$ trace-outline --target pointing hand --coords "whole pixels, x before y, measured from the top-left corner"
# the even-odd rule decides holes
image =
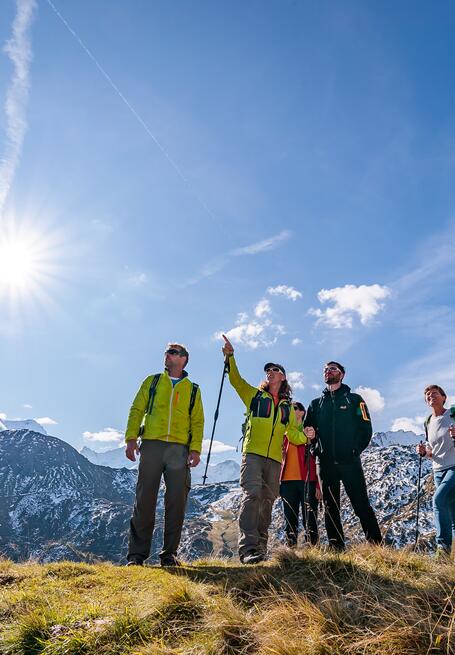
[[[229,357],[233,355],[234,353],[234,349],[231,343],[227,337],[223,334],[222,337],[224,341],[225,342],[223,346],[222,351],[225,357]]]

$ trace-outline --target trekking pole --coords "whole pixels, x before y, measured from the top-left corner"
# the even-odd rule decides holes
[[[219,412],[219,408],[225,377],[225,376],[229,369],[228,359],[227,355],[224,361],[222,377],[216,408],[214,415],[214,421],[210,441],[205,470],[202,484],[205,485],[210,458],[214,435]]]
[[[305,533],[305,540],[309,542],[310,540],[309,518],[310,514],[309,488],[310,474],[310,459],[311,455],[310,450],[310,444],[309,440],[305,446],[305,456],[307,468],[306,474],[306,478],[304,492],[304,509]]]
[[[414,551],[417,547],[419,533],[419,529],[418,524],[419,520],[420,498],[421,475],[422,467],[422,460],[423,456],[419,453],[419,468],[418,472],[417,493],[416,518],[415,536]]]

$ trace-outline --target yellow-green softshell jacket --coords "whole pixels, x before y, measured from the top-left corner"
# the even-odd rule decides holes
[[[192,384],[184,371],[185,377],[174,386],[166,370],[161,375],[155,390],[152,412],[145,416],[149,400],[150,387],[153,375],[147,377],[142,384],[132,404],[129,414],[125,437],[126,441],[138,438],[140,427],[145,415],[144,431],[141,439],[155,439],[188,445],[190,450],[201,452],[204,423],[204,416],[200,388],[197,389],[194,406],[190,417],[189,408]]]
[[[296,445],[302,445],[307,443],[307,438],[303,431],[302,426],[297,426],[295,419],[295,413],[291,404],[288,422],[282,424],[282,418],[285,414],[281,408],[287,401],[280,401],[276,412],[272,411],[268,417],[249,416],[242,451],[246,453],[252,453],[271,458],[279,462],[282,462],[282,453],[283,441],[285,434],[290,442]],[[249,413],[251,402],[258,392],[258,388],[247,383],[240,375],[234,357],[229,357],[229,380],[246,406]],[[271,399],[271,407],[274,408],[273,399],[270,393],[263,391],[262,397]]]

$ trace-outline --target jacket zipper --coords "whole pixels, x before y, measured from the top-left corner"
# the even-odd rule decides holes
[[[336,458],[335,443],[335,392],[331,390],[330,395],[331,393],[332,409],[332,448],[334,463],[337,464]]]
[[[170,380],[172,386],[172,390],[170,399],[169,410],[169,414],[168,427],[166,441],[169,441],[170,430],[172,415],[172,405],[174,393],[175,388],[172,382],[172,380]]]

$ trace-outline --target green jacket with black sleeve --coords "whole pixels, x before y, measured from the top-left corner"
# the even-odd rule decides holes
[[[295,413],[291,403],[286,400],[281,400],[275,407],[272,395],[248,384],[240,375],[233,355],[229,359],[229,380],[246,406],[247,410],[247,421],[242,452],[260,455],[281,462],[283,442],[285,433],[290,442],[296,445],[304,445],[308,440],[301,427],[295,423]]]
[[[316,453],[321,462],[344,463],[349,463],[359,456],[368,445],[372,436],[372,428],[371,419],[365,402],[359,394],[352,393],[349,386],[342,384],[340,388],[333,392],[326,388],[323,392],[321,397],[311,401],[304,422],[304,427],[311,426],[316,429],[317,445]]]

